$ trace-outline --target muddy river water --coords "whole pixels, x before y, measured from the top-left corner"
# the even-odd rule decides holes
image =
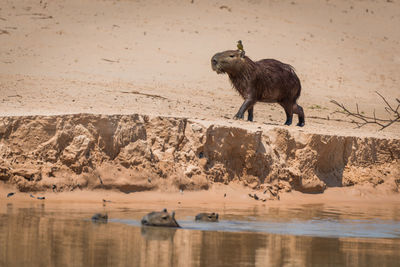
[[[321,204],[303,205],[296,205],[288,207],[258,207],[243,209],[237,209],[224,207],[216,210],[220,215],[220,223],[197,223],[193,221],[195,213],[207,211],[205,207],[187,207],[175,208],[177,221],[181,224],[182,229],[172,229],[140,226],[140,218],[148,212],[161,207],[110,205],[105,206],[92,203],[53,203],[44,201],[18,202],[0,200],[0,266],[381,266],[400,266],[400,208],[396,205],[382,207],[381,205],[360,207],[342,205],[338,207]],[[109,217],[108,223],[93,223],[90,219],[95,212],[107,212]]]

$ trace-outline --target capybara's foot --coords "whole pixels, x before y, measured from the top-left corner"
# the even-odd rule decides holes
[[[296,126],[302,127],[306,124],[303,122],[299,122],[299,124],[298,122]]]
[[[245,118],[244,117],[243,113],[242,115],[238,113],[239,114],[237,114],[232,118],[236,120],[237,120]]]
[[[285,123],[283,124],[289,126],[292,124],[292,119],[287,119]]]

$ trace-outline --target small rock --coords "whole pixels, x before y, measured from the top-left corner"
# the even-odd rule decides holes
[[[184,153],[184,155],[187,161],[190,161],[195,159],[196,157],[196,155],[194,151],[192,150],[188,151],[190,152]]]
[[[14,192],[11,192],[7,194],[7,198],[12,196],[17,193]]]
[[[191,125],[193,132],[198,132],[202,130],[202,127],[200,125],[196,124],[193,124]]]
[[[12,173],[15,175],[21,176],[30,181],[34,179],[34,177],[39,175],[39,171],[37,170],[21,168],[17,169],[12,170]]]
[[[173,156],[175,152],[176,149],[173,147],[168,148],[166,151],[165,149],[165,154],[172,155]]]
[[[200,174],[201,172],[199,168],[199,167],[193,165],[189,165],[184,172],[184,174],[190,178],[191,177],[196,174]]]
[[[252,189],[253,189],[253,190],[258,188],[259,184],[259,182],[257,181],[255,181],[247,185]]]
[[[253,194],[253,195],[249,193],[248,195],[252,198],[254,198],[256,200],[260,200],[260,198],[255,194]],[[262,200],[262,199],[261,198],[261,200]]]
[[[201,158],[200,160],[199,158],[199,163],[200,167],[203,167],[201,168],[206,169],[207,163],[208,163],[206,158]]]
[[[275,191],[270,190],[271,195],[275,197],[279,194],[277,193],[279,192]]]

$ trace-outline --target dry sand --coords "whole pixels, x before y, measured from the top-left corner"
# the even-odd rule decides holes
[[[400,98],[400,32],[395,25],[400,25],[400,1],[211,1],[120,1],[7,1],[0,4],[0,116],[48,115],[85,113],[104,114],[140,114],[187,118],[207,126],[214,124],[256,130],[269,131],[277,127],[288,129],[291,134],[327,134],[331,136],[385,138],[398,147],[400,135],[400,124],[394,125],[380,132],[376,125],[354,130],[355,125],[341,120],[347,120],[342,115],[334,113],[337,109],[329,100],[334,99],[354,109],[356,102],[364,114],[372,114],[374,109],[379,117],[387,116],[382,102],[374,91],[378,91],[394,104],[395,98]],[[299,103],[305,108],[306,126],[302,128],[280,126],[284,121],[284,111],[275,104],[257,104],[255,108],[255,123],[230,120],[242,103],[242,99],[231,87],[227,77],[211,72],[210,59],[215,52],[234,48],[238,39],[243,40],[247,55],[253,59],[274,58],[295,66],[303,88]],[[399,155],[395,154],[389,171],[396,167]],[[300,196],[294,192],[296,202]]]

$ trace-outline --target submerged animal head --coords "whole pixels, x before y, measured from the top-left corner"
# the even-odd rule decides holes
[[[198,221],[213,222],[217,222],[218,220],[218,213],[214,213],[214,212],[212,213],[201,213],[197,215],[196,214],[195,220]]]
[[[93,215],[91,219],[92,219],[93,222],[97,222],[106,223],[108,220],[108,215],[106,214],[97,213]]]
[[[180,227],[176,220],[175,219],[175,214],[174,210],[170,215],[167,210],[168,209],[164,209],[160,212],[151,212],[143,217],[141,221],[141,224],[147,226],[155,226],[174,227]]]
[[[217,53],[211,58],[211,63],[212,69],[218,73],[218,74],[225,73],[232,74],[240,72],[246,64],[246,60],[245,53],[243,50],[228,50],[223,52]]]

